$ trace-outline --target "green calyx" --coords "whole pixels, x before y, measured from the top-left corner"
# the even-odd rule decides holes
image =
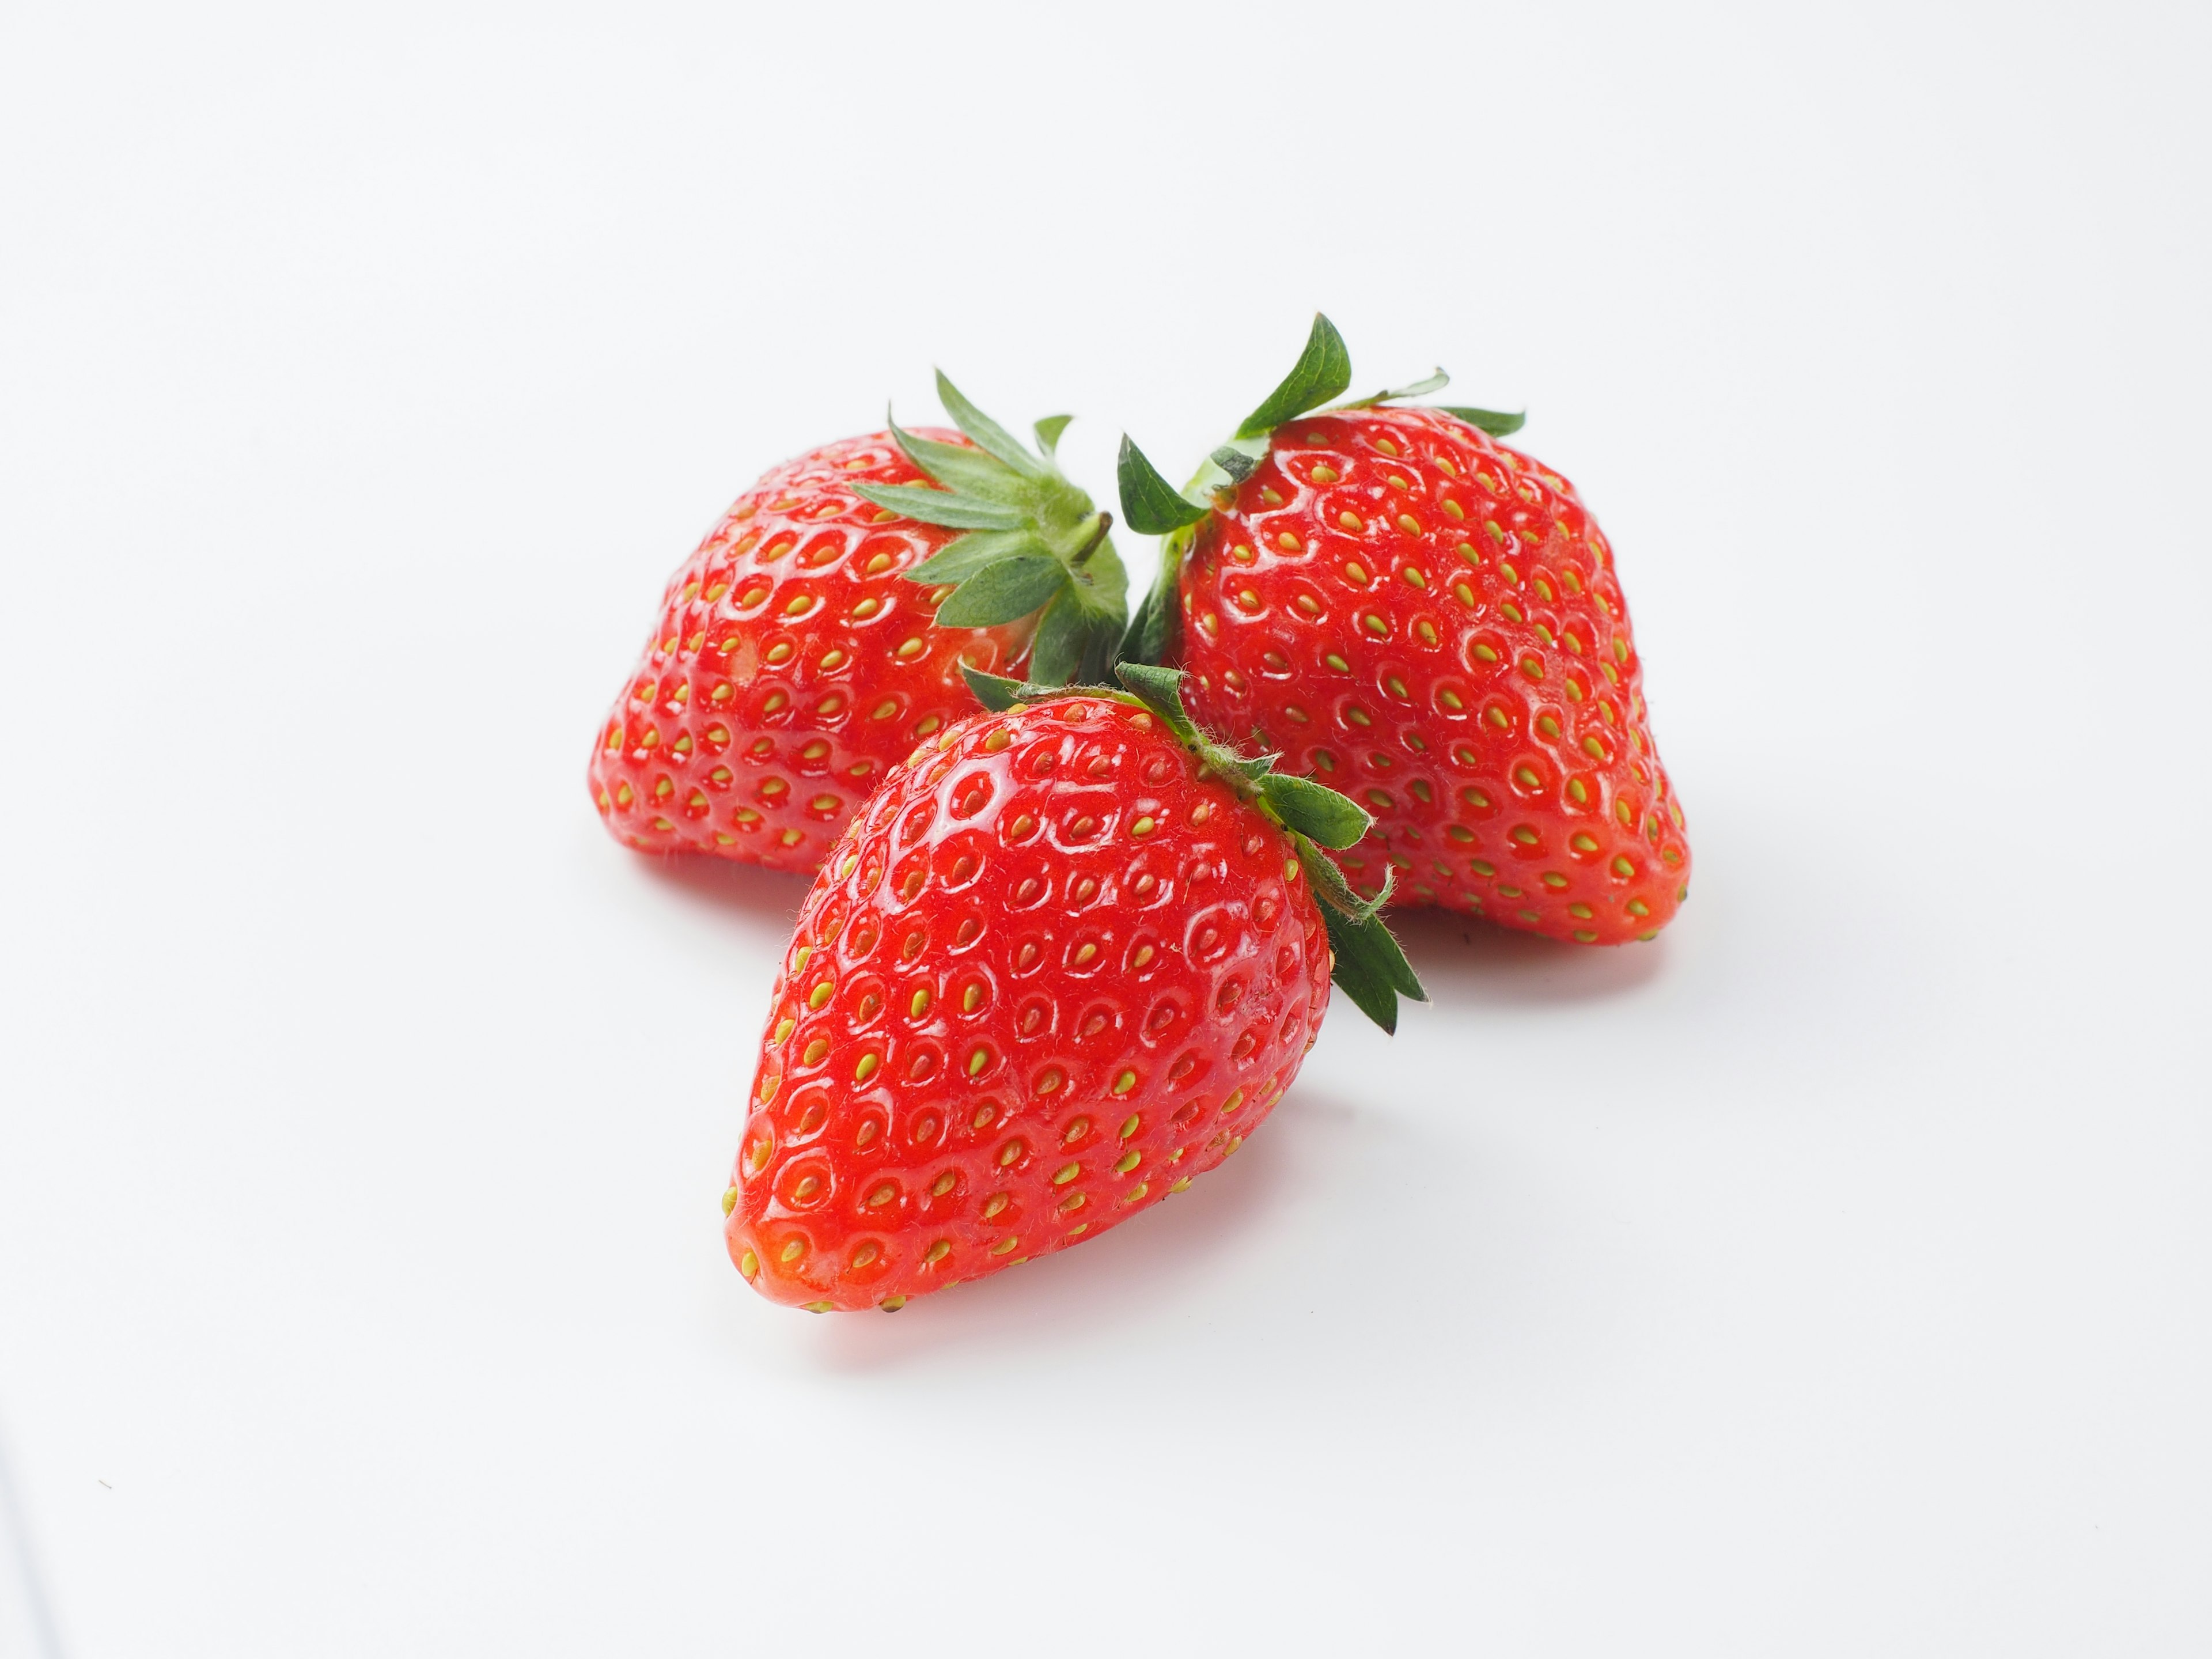
[[[1425,990],[1379,914],[1391,896],[1392,877],[1387,871],[1383,887],[1373,900],[1361,900],[1323,849],[1343,850],[1358,843],[1372,826],[1372,817],[1349,798],[1310,780],[1274,771],[1278,755],[1246,756],[1208,735],[1192,720],[1182,699],[1181,671],[1125,661],[1114,670],[1126,691],[1103,686],[1063,687],[1030,684],[963,667],[966,681],[984,708],[999,713],[1020,702],[1075,691],[1140,705],[1158,717],[1215,775],[1289,835],[1321,906],[1333,949],[1333,980],[1358,1006],[1387,1032],[1395,1032],[1400,996],[1426,1001]]]
[[[910,460],[939,486],[858,484],[855,492],[878,507],[910,519],[967,532],[902,574],[907,580],[952,588],[934,613],[939,626],[964,629],[996,626],[1038,614],[1027,666],[1031,684],[1049,686],[1104,674],[1125,629],[1127,575],[1109,535],[1114,520],[1061,473],[1056,462],[1056,443],[1073,416],[1057,414],[1034,423],[1039,447],[1034,453],[974,405],[940,371],[936,377],[940,402],[974,448],[927,440],[888,422],[895,440]]]
[[[1317,313],[1304,348],[1291,372],[1206,459],[1181,491],[1175,489],[1125,434],[1116,465],[1124,523],[1139,533],[1163,537],[1159,575],[1132,619],[1119,651],[1121,662],[1160,663],[1176,653],[1176,592],[1182,562],[1198,524],[1211,511],[1225,504],[1265,456],[1274,429],[1316,410],[1355,410],[1419,397],[1443,389],[1450,378],[1441,369],[1411,385],[1337,403],[1352,379],[1349,353],[1339,331],[1325,315]],[[1436,406],[1495,437],[1519,430],[1526,416],[1462,406]]]

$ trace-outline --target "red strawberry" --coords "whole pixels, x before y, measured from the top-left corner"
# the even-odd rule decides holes
[[[1335,796],[1210,744],[1188,726],[1170,671],[1134,667],[1124,677],[1144,699],[1107,690],[1039,694],[975,676],[991,710],[953,724],[894,769],[816,878],[777,981],[726,1211],[727,1249],[745,1278],[770,1299],[817,1310],[899,1307],[911,1296],[993,1273],[1099,1233],[1188,1185],[1234,1152],[1276,1104],[1315,1039],[1328,997],[1332,943],[1346,992],[1389,1024],[1398,994],[1419,989],[1371,909],[1358,908],[1303,830],[1346,845],[1364,830],[1364,817]],[[1314,889],[1352,910],[1322,910]]]
[[[1039,422],[1040,459],[977,410],[940,374],[939,394],[964,433],[889,431],[826,446],[771,471],[736,502],[669,584],[653,640],[603,729],[589,775],[594,800],[613,834],[645,851],[701,851],[794,871],[811,871],[895,759],[974,706],[958,672],[963,664],[987,671],[1024,660],[1038,684],[1103,673],[1123,617],[1125,577],[1105,530],[1112,521],[1060,475],[1052,456],[1066,416]]]
[[[1297,369],[1207,465],[1187,501],[1125,440],[1121,463],[1124,518],[1139,532],[1166,534],[1162,581],[1133,626],[1127,650],[1139,660],[1177,659],[1190,672],[1192,708],[1205,723],[1280,747],[1285,766],[1345,792],[1375,813],[1373,833],[1339,861],[1358,892],[1445,906],[1562,939],[1612,945],[1654,936],[1686,895],[1691,859],[1680,807],[1652,741],[1626,607],[1608,543],[1566,480],[1492,436],[1518,428],[1520,417],[1478,410],[1386,406],[1444,380],[1307,414],[1345,389],[1351,373],[1341,340],[1322,318]]]

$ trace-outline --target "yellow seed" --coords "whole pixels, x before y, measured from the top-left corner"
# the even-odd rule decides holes
[[[1132,1070],[1125,1070],[1115,1080],[1113,1085],[1113,1092],[1117,1095],[1127,1093],[1135,1085],[1137,1079],[1136,1073]]]
[[[942,1259],[949,1253],[951,1247],[949,1241],[940,1239],[932,1243],[924,1256],[924,1265],[933,1265]]]
[[[1402,514],[1398,516],[1396,522],[1399,527],[1408,535],[1419,535],[1421,527],[1410,514]]]
[[[1137,1167],[1141,1161],[1141,1153],[1133,1150],[1126,1154],[1115,1165],[1116,1172],[1125,1174]]]
[[[1298,538],[1292,532],[1285,532],[1280,533],[1278,538],[1279,544],[1284,550],[1290,551],[1300,550],[1302,544]]]
[[[760,1267],[758,1255],[749,1248],[741,1255],[738,1265],[742,1276],[749,1281],[757,1277]]]
[[[732,1212],[740,1197],[740,1189],[736,1186],[732,1186],[726,1188],[722,1199],[722,1212],[726,1216]]]
[[[1179,1178],[1170,1185],[1169,1191],[1170,1194],[1179,1194],[1188,1189],[1192,1183],[1192,1177],[1186,1176]]]
[[[778,1023],[770,1041],[775,1043],[780,1043],[787,1037],[795,1026],[795,1020],[787,1017]]]
[[[1148,1183],[1139,1182],[1127,1194],[1121,1201],[1124,1205],[1138,1202],[1146,1196],[1148,1190]]]
[[[828,1050],[829,1045],[825,1040],[817,1038],[809,1043],[803,1053],[801,1063],[810,1065],[817,1062]]]
[[[886,1312],[896,1312],[906,1304],[908,1298],[905,1295],[895,1295],[886,1298],[878,1304],[880,1310]]]
[[[780,1253],[780,1260],[786,1264],[793,1261],[804,1254],[805,1246],[802,1241],[795,1238],[787,1243]]]
[[[855,1066],[854,1078],[855,1082],[865,1082],[880,1065],[880,1056],[872,1053],[862,1055]]]
[[[1132,966],[1138,968],[1142,968],[1148,964],[1156,954],[1155,948],[1149,945],[1146,945],[1139,947],[1132,959]]]
[[[1063,1185],[1074,1179],[1080,1172],[1080,1165],[1076,1163],[1070,1163],[1055,1171],[1051,1179],[1054,1185]]]
[[[1245,1091],[1240,1087],[1231,1092],[1223,1103],[1219,1110],[1224,1115],[1232,1114],[1239,1109],[1244,1101]]]
[[[1005,1255],[1018,1246],[1018,1237],[1010,1237],[991,1248],[989,1254],[995,1255]]]
[[[819,1010],[830,1000],[834,993],[833,981],[824,981],[817,985],[810,994],[809,1005],[811,1009]]]
[[[1079,966],[1087,964],[1097,953],[1097,948],[1094,944],[1085,943],[1078,951],[1074,958],[1075,963]]]
[[[970,1054],[968,1063],[968,1073],[971,1077],[976,1075],[988,1065],[991,1054],[988,1048],[980,1046]]]
[[[1140,1124],[1140,1116],[1133,1114],[1122,1125],[1120,1131],[1120,1139],[1126,1139],[1136,1133]]]

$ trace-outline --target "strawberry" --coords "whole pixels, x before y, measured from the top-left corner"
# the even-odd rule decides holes
[[[1192,674],[1191,706],[1202,722],[1281,748],[1285,765],[1346,793],[1374,813],[1373,831],[1340,863],[1360,894],[1467,911],[1563,940],[1605,945],[1652,938],[1686,896],[1691,860],[1682,813],[1651,738],[1638,656],[1610,544],[1565,477],[1498,441],[1522,418],[1476,409],[1392,406],[1394,400],[1437,389],[1444,376],[1310,414],[1349,385],[1350,362],[1336,331],[1320,317],[1298,367],[1178,495],[1125,437],[1121,467],[1124,520],[1139,532],[1165,535],[1161,580],[1133,624],[1124,653],[1141,661],[1178,660]]]
[[[996,1272],[1100,1233],[1187,1187],[1236,1151],[1281,1098],[1316,1036],[1334,975],[1358,1005],[1390,1027],[1399,994],[1421,994],[1394,941],[1313,844],[1348,845],[1365,831],[1366,816],[1340,797],[1212,744],[1188,721],[1172,671],[1131,665],[1122,674],[1133,691],[1053,692],[972,674],[987,710],[948,726],[895,768],[833,851],[806,898],[776,982],[726,1211],[727,1249],[745,1279],[770,1299],[821,1310],[899,1307],[912,1296]]]
[[[973,407],[941,374],[939,394],[961,432],[889,430],[826,446],[772,471],[735,503],[669,583],[653,639],[605,725],[589,773],[593,799],[612,833],[644,851],[702,851],[783,869],[810,872],[895,760],[974,706],[958,671],[1022,663],[1039,684],[1102,673],[1121,629],[1126,578],[1106,532],[1112,520],[1058,471],[1054,451],[1067,416],[1037,422],[1040,457]]]

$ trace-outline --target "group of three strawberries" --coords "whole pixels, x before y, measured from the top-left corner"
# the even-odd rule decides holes
[[[819,448],[771,471],[735,503],[671,582],[653,639],[599,738],[590,787],[609,829],[640,850],[705,853],[814,876],[775,988],[724,1213],[732,1259],[763,1295],[817,1310],[885,1308],[1093,1237],[1176,1192],[1234,1152],[1279,1101],[1316,1037],[1333,982],[1387,1030],[1419,985],[1378,914],[1386,904],[1436,904],[1585,945],[1650,939],[1687,894],[1683,817],[1651,740],[1630,622],[1608,544],[1565,479],[1500,441],[1519,417],[1409,403],[1444,380],[1346,401],[1350,362],[1337,331],[1319,317],[1297,368],[1178,492],[1124,438],[1118,472],[1124,522],[1162,539],[1159,579],[1130,615],[1111,520],[1055,465],[1065,416],[1036,422],[1032,451],[938,380],[957,431],[890,429]]]

